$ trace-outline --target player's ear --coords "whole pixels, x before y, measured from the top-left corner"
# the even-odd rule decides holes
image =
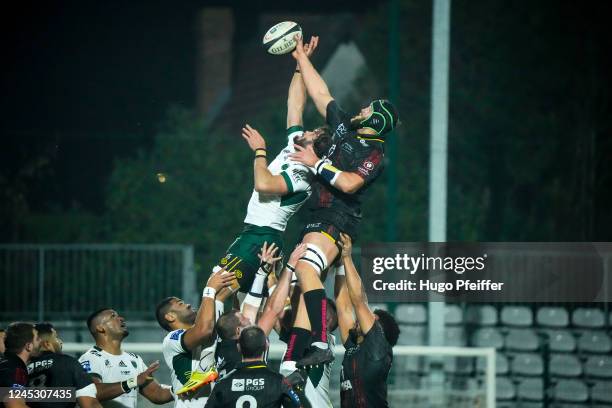
[[[173,323],[176,319],[176,314],[173,312],[168,312],[164,315],[164,319],[169,323]]]

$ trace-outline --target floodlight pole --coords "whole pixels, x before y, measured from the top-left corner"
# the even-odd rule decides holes
[[[450,33],[450,20],[451,0],[434,0],[433,7],[431,76],[430,153],[429,210],[429,242],[446,242],[447,197],[447,168],[448,152],[447,148],[448,114],[448,92]],[[444,302],[429,302],[428,315],[428,329],[429,345],[434,346],[443,346],[444,334]],[[438,389],[443,387],[443,369],[439,365],[437,370],[432,370],[432,387]],[[431,401],[436,405],[442,401]],[[433,394],[442,395],[437,392]]]

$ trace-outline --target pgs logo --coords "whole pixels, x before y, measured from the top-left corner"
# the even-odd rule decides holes
[[[244,391],[257,391],[262,390],[265,386],[265,378],[257,378],[253,379],[232,379],[231,391],[235,391],[239,392]]]

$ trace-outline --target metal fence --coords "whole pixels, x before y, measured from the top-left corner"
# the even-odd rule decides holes
[[[0,245],[0,320],[28,319],[45,320],[59,320],[82,319],[98,307],[111,307],[133,318],[152,319],[152,309],[163,296],[178,295],[189,301],[196,300],[195,290],[194,252],[192,246],[163,244],[157,245],[89,244],[85,245]]]

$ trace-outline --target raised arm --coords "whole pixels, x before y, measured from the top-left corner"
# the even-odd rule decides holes
[[[257,192],[269,194],[278,194],[283,195],[289,192],[286,182],[281,175],[273,175],[268,168],[266,153],[266,144],[264,138],[257,130],[246,124],[242,131],[242,136],[247,142],[249,146],[255,153],[254,166],[254,187]]]
[[[297,37],[297,46],[292,55],[296,60],[302,75],[305,86],[309,95],[314,102],[317,109],[321,115],[325,118],[327,114],[326,110],[329,103],[334,99],[330,94],[329,90],[326,84],[311,62],[304,45],[301,37]]]
[[[241,313],[250,320],[252,324],[256,323],[263,296],[263,288],[266,283],[268,275],[272,270],[276,262],[282,259],[282,257],[275,257],[278,248],[273,242],[269,247],[265,241],[258,256],[261,262],[261,264],[256,274],[250,289],[242,304]]]
[[[191,328],[187,329],[183,335],[183,345],[189,350],[193,350],[198,346],[213,341],[213,335],[215,320],[215,297],[217,292],[230,285],[232,280],[235,279],[235,274],[226,272],[222,269],[212,273],[208,280],[204,290],[202,300],[196,316],[195,324]]]
[[[354,310],[347,288],[345,275],[340,275],[337,270],[335,278],[335,286],[334,288],[336,305],[338,318],[338,322],[342,343],[344,344],[348,337],[349,331],[353,328],[355,324]],[[340,265],[338,270],[344,270],[344,266]]]
[[[294,126],[303,126],[303,113],[307,99],[306,88],[301,76],[301,73],[298,66],[297,66],[289,87],[287,103],[287,128]],[[306,55],[310,57],[318,45],[318,36],[313,36],[308,44],[303,46]]]
[[[294,269],[298,261],[306,252],[306,244],[299,244],[294,250],[290,256],[288,261],[277,283],[276,288],[267,302],[263,313],[260,317],[257,324],[267,335],[271,332],[284,309],[286,300],[289,293],[289,289]]]
[[[342,248],[342,260],[345,270],[348,293],[361,329],[364,334],[367,334],[372,327],[375,321],[375,316],[368,306],[367,297],[360,277],[351,258],[352,248],[351,238],[347,235],[341,232],[340,237]]]

